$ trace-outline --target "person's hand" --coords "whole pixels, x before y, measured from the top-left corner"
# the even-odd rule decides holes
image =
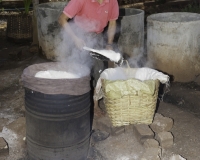
[[[113,50],[113,46],[109,44],[107,44],[106,47],[107,50]]]
[[[85,42],[81,39],[77,37],[75,39],[75,43],[76,47],[82,50],[85,45]]]

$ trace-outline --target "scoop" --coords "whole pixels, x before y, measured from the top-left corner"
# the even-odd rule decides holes
[[[120,53],[117,53],[112,50],[101,50],[93,49],[88,47],[84,47],[82,48],[88,51],[90,51],[90,55],[95,58],[106,61],[110,61],[109,60],[114,62],[120,66],[122,65],[124,59],[123,58]]]

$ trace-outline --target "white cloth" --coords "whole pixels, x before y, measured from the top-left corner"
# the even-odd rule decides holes
[[[164,74],[161,72],[159,72],[153,69],[149,68],[138,68],[135,74],[135,78],[143,81],[146,80],[151,80],[149,79],[154,80],[158,79],[162,84],[163,84],[167,83],[169,80],[169,76]]]

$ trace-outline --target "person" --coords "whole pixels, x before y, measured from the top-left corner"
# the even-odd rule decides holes
[[[117,24],[116,20],[118,19],[119,13],[119,8],[117,0],[70,0],[64,9],[58,20],[59,23],[67,34],[69,35],[71,39],[68,39],[68,43],[72,43],[71,49],[76,49],[76,52],[84,52],[80,54],[82,54],[85,52],[83,48],[85,46],[92,48],[98,49],[102,49],[104,48],[109,49],[113,49],[113,42],[116,31]],[[92,77],[94,78],[93,83],[93,87],[95,88],[96,83],[99,77],[101,72],[107,67],[103,61],[99,60],[94,60],[94,65],[92,71]],[[103,32],[107,26],[107,33],[106,44],[104,41]],[[94,102],[94,105],[97,106],[97,102]]]
[[[78,48],[81,49],[86,45],[85,40],[74,32],[73,28],[70,27],[69,22],[68,24],[69,19],[73,19],[76,26],[77,27],[81,30],[86,32],[87,33],[94,33],[98,34],[102,33],[107,25],[108,23],[107,40],[106,49],[112,49],[112,46],[114,37],[116,30],[116,21],[118,18],[119,14],[119,10],[118,1],[116,0],[70,0],[69,2],[64,9],[62,14],[60,15],[59,20],[60,25],[63,27],[70,36]]]

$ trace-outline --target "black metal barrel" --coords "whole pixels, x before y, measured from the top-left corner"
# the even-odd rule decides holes
[[[30,80],[35,78],[31,75],[34,75],[37,70],[46,70],[40,68],[44,65],[48,67],[48,63],[43,64],[39,64],[31,66],[24,70],[23,76],[22,76],[24,84],[25,90],[25,97],[26,119],[26,136],[27,142],[28,156],[30,160],[86,160],[89,147],[90,136],[92,123],[91,120],[91,116],[90,107],[91,103],[90,89],[85,86],[89,86],[89,78],[74,79],[75,83],[73,81],[65,79],[59,80],[48,80],[36,78],[36,81]],[[61,81],[63,81],[63,86],[67,91],[64,90],[60,92],[57,88],[62,87]],[[46,93],[41,93],[43,92],[39,85],[43,86]],[[45,85],[46,80],[46,87],[50,86],[49,90],[42,85]],[[83,89],[78,89],[79,86]],[[53,84],[50,82],[53,81]],[[30,70],[34,70],[33,72]]]

